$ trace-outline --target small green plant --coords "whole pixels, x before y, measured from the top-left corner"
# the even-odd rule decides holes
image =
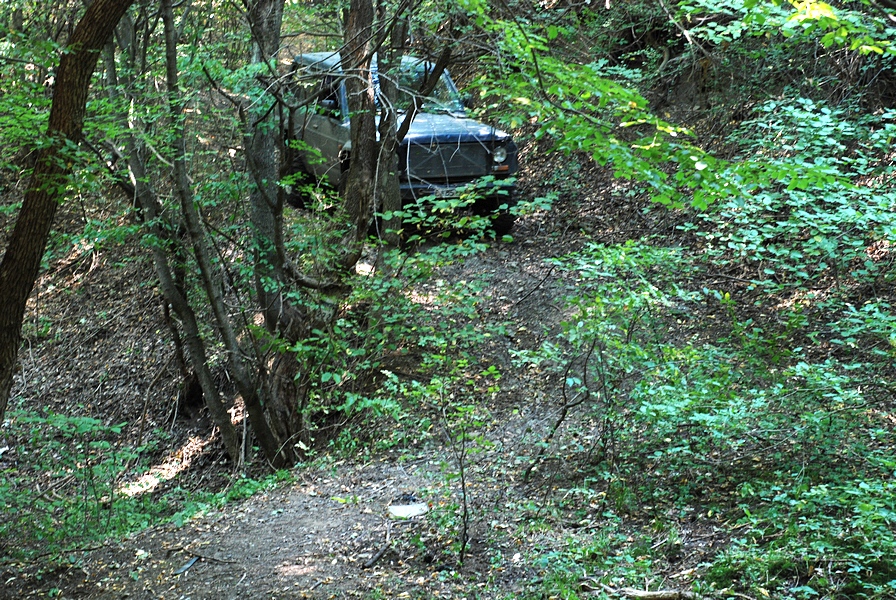
[[[458,405],[454,399],[443,400],[442,411],[442,419],[446,440],[453,459],[453,466],[445,462],[442,466],[447,482],[457,481],[460,499],[459,516],[456,549],[459,566],[463,565],[470,538],[470,529],[473,516],[471,510],[471,500],[469,496],[470,462],[471,456],[482,452],[493,445],[484,435],[478,432],[485,424],[485,420],[478,414],[480,409],[477,405]],[[493,366],[482,375],[497,379],[499,376]]]
[[[222,491],[213,493],[203,492],[188,494],[179,506],[180,510],[170,515],[170,519],[176,526],[181,526],[195,516],[226,504],[248,498],[259,492],[270,490],[278,486],[293,481],[294,473],[286,470],[280,470],[259,479],[255,479],[241,475],[233,476],[227,488]]]
[[[39,548],[53,552],[114,533],[122,533],[147,525],[167,510],[163,503],[156,503],[144,498],[129,498],[119,493],[116,487],[127,468],[140,458],[139,451],[115,446],[111,440],[121,433],[124,424],[107,425],[91,417],[72,417],[53,413],[41,414],[13,410],[10,415],[9,437],[17,442],[19,460],[15,468],[8,467],[0,485],[0,501],[6,514],[0,525],[0,538],[8,540],[14,535],[17,541],[13,551],[25,555]],[[41,480],[44,489],[32,484]]]
[[[14,443],[16,455],[14,466],[5,466],[0,479],[0,505],[3,517],[0,521],[0,546],[7,558],[22,558],[37,554],[56,556],[111,536],[127,534],[171,518],[178,525],[199,511],[243,498],[288,480],[293,475],[283,470],[260,481],[238,476],[226,490],[212,494],[186,491],[176,486],[161,494],[134,493],[126,489],[127,479],[148,471],[150,467],[147,456],[152,447],[130,448],[117,443],[126,424],[108,425],[92,417],[33,412],[18,409],[8,412],[9,424],[3,434]]]

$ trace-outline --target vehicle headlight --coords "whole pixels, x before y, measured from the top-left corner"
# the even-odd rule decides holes
[[[494,149],[492,153],[493,163],[503,163],[507,158],[508,154],[506,148],[502,146]]]

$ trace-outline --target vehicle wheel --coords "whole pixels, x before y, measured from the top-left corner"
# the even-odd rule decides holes
[[[307,187],[316,183],[316,179],[311,170],[307,165],[304,158],[299,155],[294,158],[291,166],[289,175],[294,177],[294,181],[289,187],[285,196],[285,202],[290,206],[297,209],[303,209],[311,207],[313,199],[307,191]]]
[[[510,208],[514,205],[513,197],[506,193],[506,195],[492,196],[477,201],[473,206],[473,213],[480,216],[491,216],[491,224],[490,229],[494,231],[496,236],[500,237],[508,234],[514,226],[516,217],[510,212]],[[498,206],[507,205],[508,209],[499,209]]]
[[[492,227],[497,237],[500,237],[509,234],[515,223],[516,216],[506,210],[500,212],[492,219]]]

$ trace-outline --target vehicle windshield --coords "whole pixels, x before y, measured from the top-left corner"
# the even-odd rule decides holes
[[[418,108],[421,112],[437,113],[441,112],[454,113],[464,113],[464,107],[456,88],[447,73],[443,73],[432,92],[424,100]],[[421,88],[429,66],[422,62],[415,65],[403,65],[399,71],[397,81],[399,92],[395,103],[397,111],[407,111],[412,104],[413,99]]]

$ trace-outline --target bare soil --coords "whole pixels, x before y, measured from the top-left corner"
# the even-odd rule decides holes
[[[170,523],[72,554],[69,566],[0,564],[0,598],[40,597],[85,598],[457,598],[479,596],[518,595],[539,581],[546,565],[527,563],[525,556],[577,543],[602,526],[599,514],[575,515],[543,509],[564,482],[544,476],[523,485],[521,456],[527,455],[555,414],[558,401],[555,383],[539,372],[513,369],[508,358],[510,349],[536,348],[560,324],[567,310],[560,301],[577,283],[545,262],[594,241],[613,243],[662,233],[672,245],[680,240],[675,213],[626,196],[608,172],[584,163],[571,171],[568,158],[543,156],[531,147],[521,161],[528,169],[522,193],[529,197],[562,190],[553,211],[521,218],[511,243],[494,243],[487,251],[445,271],[441,276],[456,281],[485,276],[489,283],[482,304],[483,327],[509,323],[505,335],[493,335],[481,355],[502,371],[501,392],[481,401],[493,419],[484,433],[495,446],[470,459],[467,489],[471,512],[469,546],[463,566],[457,563],[459,484],[448,476],[451,452],[438,428],[420,432],[420,442],[410,447],[349,459],[325,458],[295,472],[295,482],[206,513],[179,527]],[[221,452],[201,411],[178,416],[179,378],[170,358],[172,349],[145,258],[115,256],[101,249],[83,249],[42,280],[31,318],[34,328],[16,394],[26,397],[26,405],[79,410],[111,422],[128,421],[128,436],[143,439],[153,430],[166,429],[171,437],[158,451],[158,463],[181,472],[166,484],[215,490],[227,485]],[[710,519],[682,523],[683,548],[666,566],[668,576],[681,575],[724,542]],[[430,514],[405,520],[389,518],[388,506],[424,502]],[[112,268],[125,257],[132,261],[124,267]],[[42,316],[52,326],[41,330]]]

